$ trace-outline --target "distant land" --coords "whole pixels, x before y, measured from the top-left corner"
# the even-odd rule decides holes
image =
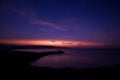
[[[84,49],[90,50],[88,49],[93,50],[91,49],[97,50],[101,49],[112,50],[120,50],[120,48],[116,48],[102,47],[61,47],[53,46],[39,45],[22,45],[8,44],[0,44],[0,50],[10,50],[23,49],[40,49],[45,48],[43,49],[48,48],[59,48],[57,49],[61,48],[60,49],[64,48],[75,49],[86,50]]]
[[[12,44],[14,45],[10,44],[0,44],[0,49],[10,50],[21,49],[34,49],[47,48],[69,48],[67,47],[61,47],[51,46],[39,45],[16,45]]]

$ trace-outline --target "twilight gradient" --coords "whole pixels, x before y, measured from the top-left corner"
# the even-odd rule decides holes
[[[120,38],[119,36],[120,32],[120,6],[118,0],[0,0],[0,29],[0,43],[15,44],[20,44],[25,45],[29,44],[34,45],[44,45],[65,46],[99,46],[116,47],[120,47],[120,42],[119,44]]]

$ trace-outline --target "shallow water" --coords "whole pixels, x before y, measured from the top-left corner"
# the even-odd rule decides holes
[[[33,66],[46,67],[58,68],[62,68],[69,67],[77,69],[87,68],[91,68],[105,66],[110,66],[118,64],[120,64],[120,51],[116,50],[112,50],[98,49],[100,50],[92,49],[61,49],[66,52],[63,54],[49,55],[45,57],[41,58],[37,60],[30,64]],[[20,51],[24,51],[37,52],[50,51],[55,51],[59,49],[54,48],[56,49],[25,49]]]

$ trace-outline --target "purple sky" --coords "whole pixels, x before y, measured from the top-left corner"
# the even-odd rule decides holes
[[[119,44],[120,38],[119,36],[120,32],[120,3],[116,0],[0,0],[0,27],[0,40],[55,40],[53,41],[60,40],[78,42],[78,41],[91,42],[104,43],[109,44],[112,46],[120,46],[120,42]]]

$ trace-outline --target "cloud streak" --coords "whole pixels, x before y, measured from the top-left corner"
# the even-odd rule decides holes
[[[34,21],[33,24],[44,25],[48,25],[46,26],[51,27],[57,30],[61,31],[65,31],[66,30],[59,25],[49,20],[36,20],[38,21]]]
[[[24,6],[20,8],[18,8],[14,6],[7,4],[2,4],[2,6],[4,10],[3,11],[8,14],[12,13],[16,13],[16,15],[15,16],[19,18],[21,18],[29,22],[30,23],[32,23],[32,21],[37,19],[38,15],[37,16],[36,12],[32,7],[28,8],[27,7],[29,6]]]
[[[46,20],[38,19],[38,15],[34,12],[36,11],[32,11],[28,9],[28,10],[23,9],[21,8],[22,9],[17,9],[16,7],[9,5],[5,4],[2,6],[6,9],[4,10],[10,11],[16,13],[17,13],[17,17],[18,17],[23,19],[29,22],[29,24],[40,25],[48,25],[46,26],[51,27],[57,30],[61,31],[65,31],[65,29],[63,27],[56,23],[50,20]],[[42,27],[41,29],[40,27],[40,30],[44,31],[48,31],[50,30],[46,30],[46,29]],[[25,7],[24,6],[24,8],[25,8]],[[21,17],[19,17],[19,16],[20,16]]]
[[[6,4],[3,5],[3,6],[5,9],[6,10],[16,13],[17,13],[17,17],[22,18],[24,20],[26,20],[31,26],[31,24],[40,26],[41,27],[40,29],[41,31],[45,31],[46,32],[47,31],[48,32],[52,30],[47,30],[46,28],[42,27],[41,26],[42,25],[53,28],[54,29],[60,31],[69,31],[69,29],[75,30],[75,28],[76,28],[80,25],[75,23],[75,22],[79,20],[75,18],[66,18],[62,19],[59,21],[57,23],[51,20],[45,19],[44,20],[42,19],[37,18],[41,16],[37,14],[35,10],[31,7],[30,8],[32,9],[27,9],[26,7],[28,6],[23,6],[22,8],[18,8],[14,6]]]

